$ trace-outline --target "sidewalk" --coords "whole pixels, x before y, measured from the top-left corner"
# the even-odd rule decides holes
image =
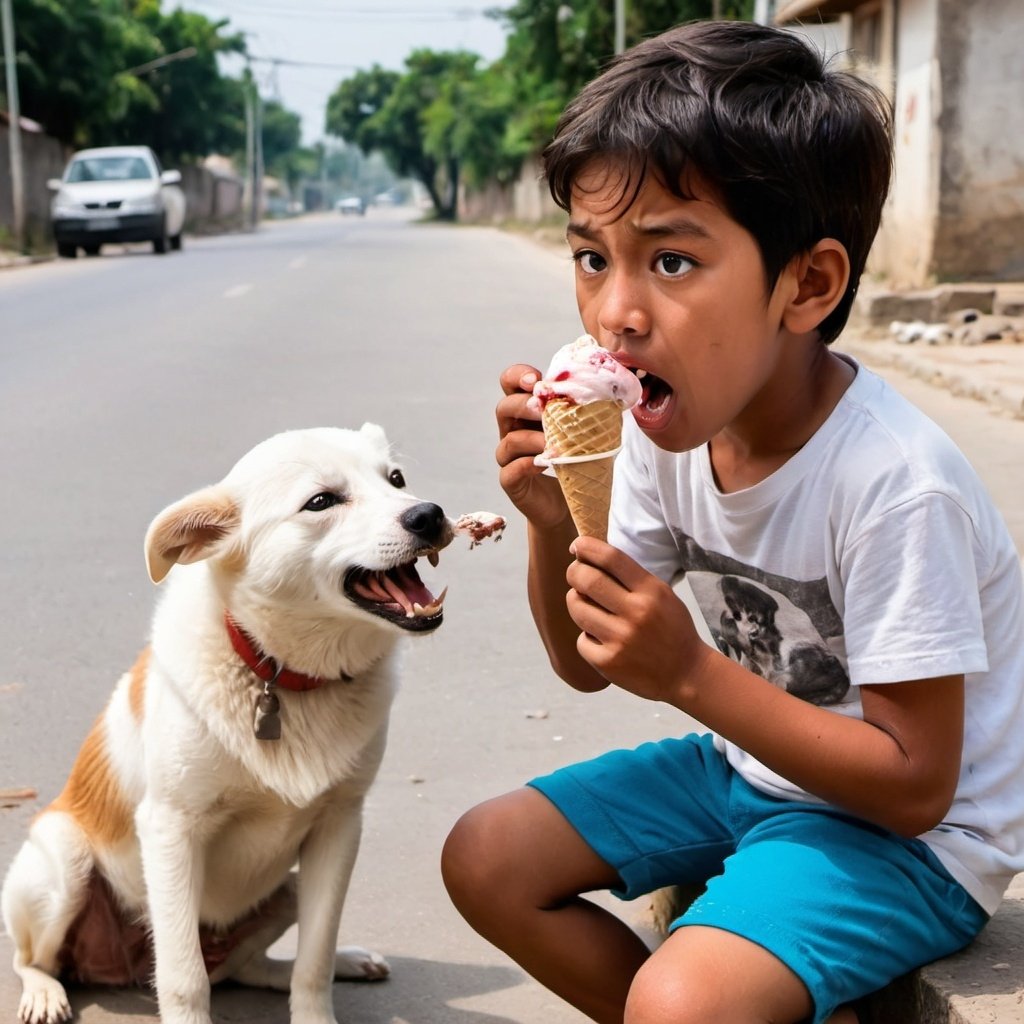
[[[841,347],[865,363],[881,369],[892,367],[956,394],[984,402],[996,411],[1014,418],[1024,419],[1024,340],[1005,340],[966,345],[953,342],[931,344],[921,339],[910,343],[898,343],[888,329],[891,322],[903,320],[942,321],[954,310],[962,309],[976,301],[983,314],[1006,310],[1024,323],[1018,312],[1024,307],[1024,282],[979,285],[948,285],[922,292],[891,292],[868,288],[858,299],[850,323],[840,342]]]
[[[855,313],[837,346],[878,372],[893,369],[935,387],[985,403],[997,424],[999,418],[1024,420],[1024,341],[1005,340],[969,345],[953,343],[930,344],[920,339],[910,343],[897,343],[889,329],[891,320],[943,321],[948,313],[939,312],[950,302],[970,303],[972,287],[992,296],[992,307],[982,312],[1008,311],[1016,314],[1024,305],[1024,283],[980,286],[947,286],[920,293],[889,293],[871,289],[859,298]],[[873,998],[862,1019],[867,1024],[1024,1024],[1024,875],[1016,876],[1001,909],[979,938],[964,951],[902,978]],[[1024,453],[1010,456],[1012,464],[1024,465]]]

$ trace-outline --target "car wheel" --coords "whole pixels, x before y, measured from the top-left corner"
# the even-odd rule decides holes
[[[183,247],[183,237],[181,233],[178,234],[170,238],[170,248],[174,251],[181,251]]]
[[[98,256],[101,248],[99,244],[91,244],[93,245],[83,246],[83,250],[86,256],[93,257]]]
[[[152,240],[153,250],[155,254],[164,254],[168,251],[169,245],[169,241],[166,230],[166,222],[161,223],[160,235]]]
[[[74,245],[63,243],[59,243],[57,246],[57,250],[59,257],[63,258],[74,259],[77,257],[77,247]]]

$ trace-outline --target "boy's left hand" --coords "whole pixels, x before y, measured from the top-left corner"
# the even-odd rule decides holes
[[[566,597],[569,613],[582,632],[576,646],[581,656],[609,681],[646,699],[678,703],[678,684],[707,646],[698,636],[689,611],[670,586],[644,569],[625,553],[596,538],[580,537],[572,545],[577,560],[569,566],[566,577],[571,589]]]

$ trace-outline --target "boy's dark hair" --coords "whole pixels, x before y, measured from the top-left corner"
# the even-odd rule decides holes
[[[621,55],[568,105],[542,158],[552,197],[568,211],[573,189],[586,166],[595,158],[623,164],[623,195],[635,194],[650,172],[675,194],[686,199],[687,170],[694,171],[715,190],[731,216],[753,236],[761,252],[770,291],[791,259],[829,236],[846,246],[851,265],[850,282],[838,306],[818,327],[823,341],[832,342],[846,323],[880,218],[892,171],[891,113],[888,101],[878,89],[850,73],[827,69],[821,56],[796,34],[748,22],[701,22],[682,25],[643,42]]]

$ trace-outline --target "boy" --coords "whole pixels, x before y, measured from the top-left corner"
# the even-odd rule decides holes
[[[473,927],[592,1020],[628,1024],[856,1020],[848,1004],[905,971],[967,945],[996,908],[1011,876],[1024,867],[1024,590],[1013,542],[976,478],[947,437],[870,372],[827,347],[845,324],[879,219],[891,167],[890,119],[883,98],[858,79],[823,68],[821,58],[795,36],[749,23],[686,25],[636,46],[588,86],[565,113],[544,159],[552,194],[567,211],[583,327],[642,377],[644,392],[617,460],[609,544],[575,535],[558,487],[532,463],[544,442],[526,402],[539,371],[521,364],[505,371],[499,414],[501,483],[529,523],[529,597],[537,625],[557,674],[582,692],[614,684],[690,714],[712,731],[619,751],[562,770],[467,812],[446,843],[442,869],[453,900]],[[600,888],[631,898],[670,883],[708,883],[653,954],[621,920],[580,897]],[[668,581],[685,571],[716,646],[703,642]]]

